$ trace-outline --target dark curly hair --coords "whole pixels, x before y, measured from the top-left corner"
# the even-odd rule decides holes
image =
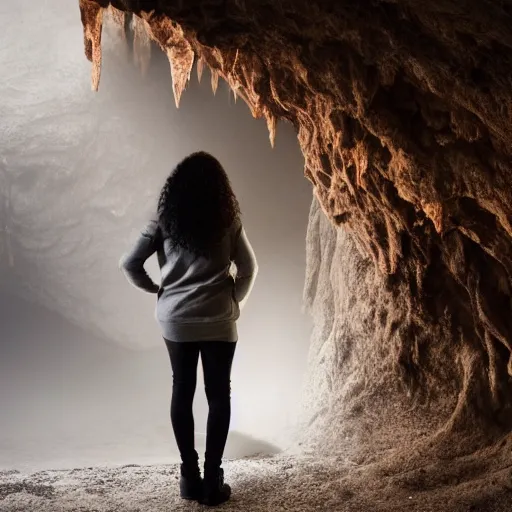
[[[198,256],[208,256],[220,242],[230,227],[240,219],[240,208],[225,170],[216,158],[205,152],[196,152],[187,157],[176,166],[167,179],[162,189],[158,203],[158,221],[164,237],[171,241],[173,248],[185,249]]]

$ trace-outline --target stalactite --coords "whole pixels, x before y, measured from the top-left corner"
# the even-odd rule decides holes
[[[120,39],[124,42],[126,42],[126,20],[127,16],[125,12],[118,9],[110,5],[108,9],[108,13],[109,17],[112,21],[117,30],[117,33]]]
[[[177,109],[179,107],[180,99],[188,81],[189,81],[194,61],[194,53],[189,45],[188,46],[179,47],[174,46],[171,48],[167,49],[167,55],[170,63],[174,95]]]
[[[84,40],[86,57],[92,62],[91,84],[94,91],[98,91],[101,75],[102,54],[101,41],[104,9],[94,1],[90,0],[80,0],[80,8],[83,26],[84,26]]]
[[[214,96],[216,93],[218,88],[218,84],[219,76],[217,71],[213,69],[211,69],[211,86]]]
[[[197,77],[199,82],[201,82],[203,74],[205,64],[203,58],[200,57],[197,62]]]
[[[274,147],[275,143],[277,121],[274,115],[271,113],[267,111],[266,113],[265,111],[265,116],[269,133],[269,138],[271,146]]]
[[[149,29],[146,21],[135,15],[132,20],[132,27],[134,36],[133,43],[133,53],[134,61],[141,71],[143,75],[146,75],[151,57],[151,39],[149,33]]]

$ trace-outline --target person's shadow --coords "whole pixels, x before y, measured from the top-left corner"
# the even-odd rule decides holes
[[[224,453],[224,459],[229,460],[235,460],[247,458],[263,458],[281,453],[282,449],[268,442],[251,436],[238,431],[230,431]],[[203,452],[205,447],[205,435],[200,433],[196,435],[197,448],[199,452]]]

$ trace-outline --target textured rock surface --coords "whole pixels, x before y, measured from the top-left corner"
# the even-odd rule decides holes
[[[358,2],[234,0],[230,1],[80,0],[87,55],[93,62],[93,87],[99,83],[102,8],[111,5],[139,16],[136,26],[144,28],[169,56],[177,102],[196,59],[212,68],[214,89],[220,75],[246,101],[255,117],[266,116],[272,141],[278,117],[294,123],[306,161],[305,175],[313,182],[322,208],[332,223],[347,228],[336,232],[321,224],[310,228],[310,268],[308,296],[317,319],[317,337],[312,349],[312,376],[323,381],[309,400],[317,408],[306,429],[316,439],[317,421],[326,429],[341,432],[341,410],[349,410],[355,423],[371,426],[372,405],[376,404],[372,433],[386,420],[394,426],[379,438],[381,448],[403,441],[402,432],[423,434],[432,448],[433,437],[444,456],[460,454],[495,441],[510,432],[512,421],[512,168],[512,2],[445,0],[439,2],[364,0]],[[115,18],[124,24],[126,15],[115,10]],[[315,210],[312,222],[322,223]],[[370,444],[368,430],[362,442]]]
[[[357,243],[354,235],[332,225],[323,213],[318,202],[313,201],[307,240],[307,272],[305,299],[315,321],[310,352],[308,381],[303,421],[299,426],[300,452],[323,457],[336,453],[355,464],[348,476],[362,488],[378,486],[383,494],[382,510],[394,510],[392,499],[384,496],[389,489],[384,482],[399,482],[409,489],[415,488],[424,490],[424,510],[430,510],[441,487],[457,489],[462,502],[469,504],[471,492],[483,499],[475,510],[506,510],[512,503],[512,494],[507,486],[508,505],[483,507],[498,490],[493,486],[498,473],[512,477],[512,438],[498,422],[482,422],[478,411],[470,401],[482,395],[459,394],[459,368],[448,361],[457,354],[446,344],[448,337],[440,326],[430,356],[438,361],[437,368],[432,365],[423,369],[423,378],[417,391],[413,393],[405,381],[398,378],[396,364],[397,352],[401,350],[401,338],[387,336],[385,321],[390,310],[402,307],[406,299],[398,297],[388,288],[385,276],[375,271],[374,262]],[[471,485],[458,486],[466,478],[480,482],[474,489]],[[454,501],[439,510],[460,510]]]

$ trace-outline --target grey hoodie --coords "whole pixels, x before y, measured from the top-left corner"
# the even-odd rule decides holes
[[[131,284],[147,292],[157,294],[156,317],[160,324],[163,337],[171,341],[183,342],[192,341],[238,341],[236,322],[240,314],[239,303],[248,297],[253,285],[257,272],[257,265],[254,253],[242,225],[238,222],[229,230],[212,256],[208,258],[196,256],[185,250],[177,250],[172,248],[169,240],[164,238],[156,220],[147,224],[140,234],[132,250],[121,258],[120,267]],[[145,261],[156,252],[161,272],[161,285],[155,284],[144,268]],[[237,269],[232,273],[232,262]]]

